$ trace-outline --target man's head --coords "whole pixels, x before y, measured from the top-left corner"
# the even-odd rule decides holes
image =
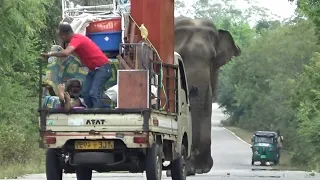
[[[72,27],[71,28],[70,24],[66,23],[61,23],[59,26],[59,33],[58,31],[59,36],[63,41],[68,42],[70,41],[74,33]]]
[[[282,135],[281,134],[279,128],[277,131],[278,136]]]
[[[66,90],[70,95],[72,97],[76,97],[80,94],[81,88],[81,83],[80,81],[75,79],[72,79],[68,81],[66,85]]]

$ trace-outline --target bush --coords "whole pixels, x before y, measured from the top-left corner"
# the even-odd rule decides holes
[[[320,169],[320,110],[319,112],[320,106],[320,53],[315,53],[311,60],[309,64],[304,67],[304,70],[297,80],[296,87],[293,92],[291,98],[292,106],[295,112],[295,119],[294,123],[297,128],[297,136],[300,143],[293,148],[295,153],[293,158],[297,160],[305,163],[311,168],[313,168],[319,171]]]
[[[51,0],[1,0],[0,11],[0,28],[1,26],[0,37],[1,41],[0,56],[0,90],[1,94],[0,101],[0,168],[0,176],[9,172],[15,172],[5,168],[17,164],[27,165],[30,164],[36,165],[32,161],[36,159],[41,161],[43,155],[38,145],[38,114],[36,110],[38,101],[37,97],[38,83],[37,65],[36,60],[41,52],[52,43],[52,39],[56,36],[56,30],[61,14],[60,9],[61,1]],[[18,171],[21,173],[29,173],[26,171]],[[30,170],[27,166],[25,169]]]
[[[36,110],[38,100],[34,97],[30,97],[30,91],[25,89],[26,88],[13,81],[11,80],[13,79],[0,77],[0,90],[2,95],[0,98],[0,115],[1,119],[0,130],[0,163],[4,164],[12,162],[19,162],[24,163],[30,159],[34,154],[28,152],[32,152],[39,148],[37,144],[37,115]]]

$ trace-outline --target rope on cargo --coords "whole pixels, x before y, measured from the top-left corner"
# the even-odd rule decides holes
[[[161,81],[160,82],[160,89],[161,87],[164,93],[165,97],[166,100],[164,106],[159,110],[164,110],[164,108],[166,105],[168,100],[167,97],[165,90],[165,88],[163,84],[163,64],[162,64],[163,62],[157,50],[153,45],[149,39],[148,38],[148,31],[146,27],[142,23],[140,27],[131,15],[130,13],[129,15],[130,19],[131,19],[140,31],[141,35],[142,38],[146,40],[147,40],[147,41],[150,45],[152,49],[156,52],[157,56],[159,59],[161,63],[160,74]]]

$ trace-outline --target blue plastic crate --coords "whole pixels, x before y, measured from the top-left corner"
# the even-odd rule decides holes
[[[115,32],[106,32],[92,33],[88,33],[87,35],[91,40],[97,44],[102,51],[117,51],[119,50],[119,46],[121,42],[122,37],[122,33],[121,31],[117,31]]]

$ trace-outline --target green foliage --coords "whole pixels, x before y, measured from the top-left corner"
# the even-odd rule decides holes
[[[0,114],[1,118],[0,131],[0,139],[3,139],[0,142],[0,166],[8,162],[18,162],[25,163],[28,159],[32,158],[33,154],[31,153],[25,153],[27,152],[31,152],[36,150],[35,143],[37,140],[37,115],[36,113],[37,101],[35,97],[30,97],[30,91],[24,89],[24,87],[8,78],[0,77],[0,82],[1,86],[0,89],[1,93],[6,95],[0,97]]]
[[[55,28],[58,24],[59,16],[61,15],[58,4],[60,0],[0,0],[0,25],[1,29],[0,34],[0,89],[1,94],[0,101],[0,140],[0,167],[9,166],[14,163],[27,164],[36,156],[39,151],[38,142],[38,129],[37,111],[38,69],[37,60],[41,51],[48,47],[52,41],[55,34]]]
[[[265,16],[267,10],[263,8],[257,7],[249,2],[249,8],[243,11],[238,8],[234,6],[234,0],[223,0],[215,1],[201,0],[196,1],[194,6],[195,12],[195,16],[198,18],[204,18],[213,20],[216,26],[220,29],[228,30],[232,35],[235,41],[240,48],[243,48],[247,46],[250,40],[254,38],[255,34],[255,30],[251,28],[249,24],[249,20],[255,16]]]
[[[50,2],[44,0],[40,1],[28,0],[23,1],[13,0],[4,0],[3,4],[0,8],[0,15],[1,17],[0,22],[1,30],[0,35],[1,43],[3,47],[0,51],[0,62],[4,62],[0,64],[1,72],[15,71],[24,72],[27,70],[31,70],[32,64],[33,59],[26,59],[31,57],[30,56],[26,57],[26,52],[32,51],[34,49],[33,46],[36,41],[37,35],[45,25],[43,23],[45,11],[44,4]]]
[[[316,30],[315,32],[318,38],[318,41],[320,41],[320,1],[318,0],[297,0],[296,2],[299,10],[311,20],[314,24],[316,28]],[[288,0],[292,2],[295,0]]]
[[[176,0],[174,1],[175,9],[175,14],[179,15],[177,16],[183,15],[181,16],[185,16],[191,13],[190,12],[190,11],[185,9],[187,8],[187,6],[185,1],[181,0]]]
[[[308,66],[304,68],[305,64],[308,64],[313,53],[319,51],[320,47],[316,43],[314,36],[314,27],[312,23],[306,20],[301,19],[299,20],[295,19],[294,25],[289,24],[277,25],[271,28],[268,26],[262,31],[258,31],[261,35],[251,40],[248,47],[242,50],[242,55],[226,65],[221,70],[219,80],[218,101],[226,110],[230,117],[229,121],[233,124],[249,130],[271,130],[275,131],[279,129],[286,138],[285,147],[293,152],[293,158],[294,162],[314,167],[319,160],[317,156],[312,156],[320,149],[316,146],[318,133],[317,124],[315,120],[319,114],[318,111],[319,105],[313,102],[320,96],[318,84],[320,76],[319,72],[320,63],[318,55],[316,63],[313,58]],[[314,74],[306,73],[311,68]],[[309,158],[314,159],[311,162]],[[312,120],[308,119],[313,116]],[[264,27],[260,23],[260,27]]]
[[[272,15],[271,11],[265,8],[260,7],[258,6],[256,1],[250,0],[245,0],[245,4],[246,2],[248,6],[248,8],[242,9],[239,8],[234,5],[237,4],[236,0],[196,0],[194,6],[195,12],[195,16],[214,20],[216,22],[221,22],[226,20],[230,22],[231,23],[237,23],[247,21],[245,22],[255,19],[259,19],[267,17]]]
[[[263,31],[277,28],[277,27],[281,26],[281,24],[279,20],[271,21],[265,20],[262,20],[258,21],[255,27],[256,30],[258,34],[261,34]]]
[[[319,53],[315,53],[309,64],[304,67],[304,70],[295,83],[295,87],[292,93],[291,98],[292,107],[296,113],[295,125],[298,130],[297,132],[298,138],[304,143],[300,144],[296,144],[294,147],[298,153],[293,157],[301,161],[306,161],[310,168],[314,168],[319,171],[320,169],[319,161],[320,159],[320,132],[320,110],[319,112],[320,106],[320,55]]]

